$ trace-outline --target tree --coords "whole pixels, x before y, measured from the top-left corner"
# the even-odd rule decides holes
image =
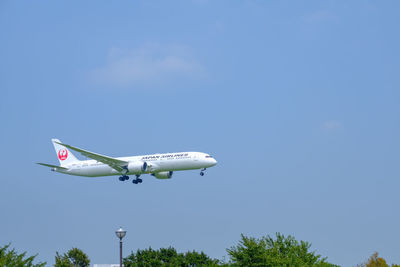
[[[184,253],[179,253],[172,247],[155,250],[150,247],[150,248],[143,250],[137,250],[137,252],[132,252],[128,257],[124,258],[124,266],[131,267],[153,266],[157,267],[174,266],[188,267],[201,266],[218,266],[219,261],[211,258],[202,252],[191,251]]]
[[[374,252],[376,253],[373,253],[367,262],[365,266],[368,267],[389,267],[389,266],[383,258],[379,257],[378,256],[378,252]]]
[[[358,265],[358,267],[389,267],[389,266],[383,258],[379,257],[378,252],[374,252],[366,262]],[[392,264],[391,267],[400,267],[400,265],[394,264]]]
[[[242,234],[238,245],[226,250],[228,253],[234,266],[263,266],[267,267],[290,266],[316,266],[321,267],[336,266],[326,262],[326,258],[323,258],[313,252],[309,251],[311,244],[307,242],[301,241],[299,242],[291,236],[286,237],[280,233],[276,233],[276,240],[268,235],[259,239],[247,237]]]
[[[68,252],[61,255],[57,252],[56,251],[55,263],[54,267],[89,267],[90,265],[90,260],[86,254],[81,250],[77,248],[73,248],[68,251]]]
[[[219,261],[214,259],[212,259],[203,252],[197,253],[199,252],[193,251],[187,251],[183,256],[183,265],[180,266],[219,266]]]
[[[10,248],[9,250],[10,244],[0,247],[0,267],[6,266],[29,267],[42,267],[46,265],[46,263],[42,263],[34,264],[33,262],[35,259],[37,255],[26,257],[26,252],[24,252],[20,254],[17,253],[14,248],[10,250]]]

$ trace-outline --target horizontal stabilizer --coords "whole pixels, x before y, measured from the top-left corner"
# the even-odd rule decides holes
[[[68,170],[68,168],[58,166],[49,164],[41,163],[36,163],[43,166],[59,169],[66,170]]]

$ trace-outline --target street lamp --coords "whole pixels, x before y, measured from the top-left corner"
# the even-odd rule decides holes
[[[115,232],[117,236],[120,240],[120,267],[122,267],[122,238],[126,235],[126,231],[122,229],[122,227],[120,227],[120,229]]]

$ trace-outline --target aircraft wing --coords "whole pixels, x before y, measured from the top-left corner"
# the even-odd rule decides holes
[[[126,168],[123,168],[128,165],[128,162],[114,158],[106,156],[92,152],[88,151],[69,145],[58,142],[55,142],[70,149],[78,152],[85,156],[108,165],[119,172],[124,172],[122,171]]]
[[[68,168],[63,167],[55,165],[48,164],[42,163],[36,163],[43,166],[59,169],[66,170],[68,170]]]

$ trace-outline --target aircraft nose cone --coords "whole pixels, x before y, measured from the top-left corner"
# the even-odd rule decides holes
[[[218,162],[214,159],[212,159],[212,163],[214,167],[217,163]]]

